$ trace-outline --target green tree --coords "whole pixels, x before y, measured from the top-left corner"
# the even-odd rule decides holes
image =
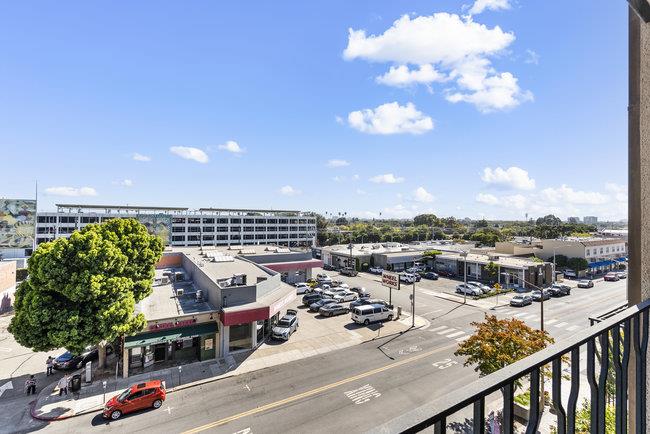
[[[495,280],[494,279],[497,275],[499,269],[498,265],[491,261],[484,267],[487,272],[491,280]]]
[[[100,345],[100,367],[104,361],[104,343],[111,341],[122,335],[132,334],[144,328],[146,321],[142,314],[135,314],[135,304],[150,294],[155,265],[162,255],[163,243],[159,238],[149,234],[144,226],[134,219],[114,219],[99,225],[89,225],[71,235],[69,239],[59,238],[52,242],[40,244],[28,262],[29,278],[20,285],[15,295],[15,314],[9,326],[9,330],[20,344],[36,351],[47,351],[62,347],[74,352],[81,352],[88,345]]]
[[[484,322],[472,322],[472,326],[476,327],[476,332],[468,339],[460,344],[454,355],[466,357],[465,366],[475,365],[474,369],[482,376],[488,375],[523,358],[529,356],[553,343],[553,338],[547,332],[531,328],[522,321],[517,319],[499,319],[493,315],[486,315]]]
[[[537,225],[541,225],[558,226],[562,224],[562,220],[559,218],[551,214],[539,218],[535,221]]]
[[[586,270],[587,269],[589,265],[587,260],[583,258],[581,258],[575,257],[577,258],[572,258],[568,259],[567,263],[567,267],[577,272],[578,271]]]
[[[440,222],[438,218],[433,214],[422,214],[414,217],[413,222],[415,225],[438,226],[440,225]]]
[[[563,268],[567,266],[568,261],[568,257],[564,255],[555,255],[555,263],[557,268]]]

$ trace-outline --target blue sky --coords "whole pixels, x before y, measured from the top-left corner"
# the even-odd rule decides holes
[[[57,202],[205,207],[255,207],[340,212],[366,217],[408,217],[424,212],[461,217],[520,218],[553,212],[561,216],[593,214],[612,219],[626,218],[627,146],[627,4],[622,1],[577,2],[504,0],[452,1],[365,1],[311,2],[124,2],[6,3],[0,7],[0,145],[4,166],[0,197],[33,197],[35,180],[39,182],[39,210],[52,209]]]

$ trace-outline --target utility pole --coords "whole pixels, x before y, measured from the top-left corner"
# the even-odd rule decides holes
[[[415,292],[416,280],[414,279],[413,283],[412,302],[412,328],[416,327],[415,326]]]

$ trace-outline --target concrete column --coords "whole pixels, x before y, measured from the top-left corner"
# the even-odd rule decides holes
[[[628,118],[628,161],[629,167],[628,178],[629,260],[627,290],[629,306],[650,298],[650,25],[643,21],[630,7],[629,14],[629,95]],[[635,361],[633,356],[630,361],[629,404],[630,432],[636,432],[634,416],[637,403],[635,399]],[[648,397],[646,394],[646,402],[640,404],[648,406]],[[650,415],[650,411],[646,411],[646,420]],[[650,390],[650,385],[646,383],[646,390]],[[645,381],[650,383],[650,375]]]
[[[122,356],[123,358],[123,378],[127,378],[128,377],[129,365],[129,349],[125,348],[124,347]]]

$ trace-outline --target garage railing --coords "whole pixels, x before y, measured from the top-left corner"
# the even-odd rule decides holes
[[[472,415],[468,421],[469,429],[461,432],[485,433],[490,430],[486,413],[486,403],[498,403],[501,414],[500,433],[513,434],[515,428],[514,395],[517,384],[530,384],[529,419],[522,424],[526,426],[526,433],[537,433],[543,408],[540,402],[543,372],[546,366],[550,365],[551,379],[551,401],[555,414],[550,414],[559,434],[576,432],[577,408],[580,390],[581,364],[581,354],[586,353],[586,381],[588,385],[589,419],[590,433],[605,433],[606,423],[615,423],[615,433],[626,433],[633,423],[635,433],[648,433],[646,422],[647,407],[646,389],[650,299],[625,310],[535,354],[480,379],[429,404],[423,405],[370,431],[383,433],[416,432],[433,427],[434,433],[457,432],[451,429],[454,414],[464,410]],[[569,387],[568,399],[562,400],[562,387]],[[633,400],[627,395],[630,384],[634,393]],[[630,402],[636,403],[630,406],[632,412],[628,415],[628,406]],[[495,392],[500,392],[502,399],[497,395],[490,397]],[[615,413],[612,417],[612,406]]]

